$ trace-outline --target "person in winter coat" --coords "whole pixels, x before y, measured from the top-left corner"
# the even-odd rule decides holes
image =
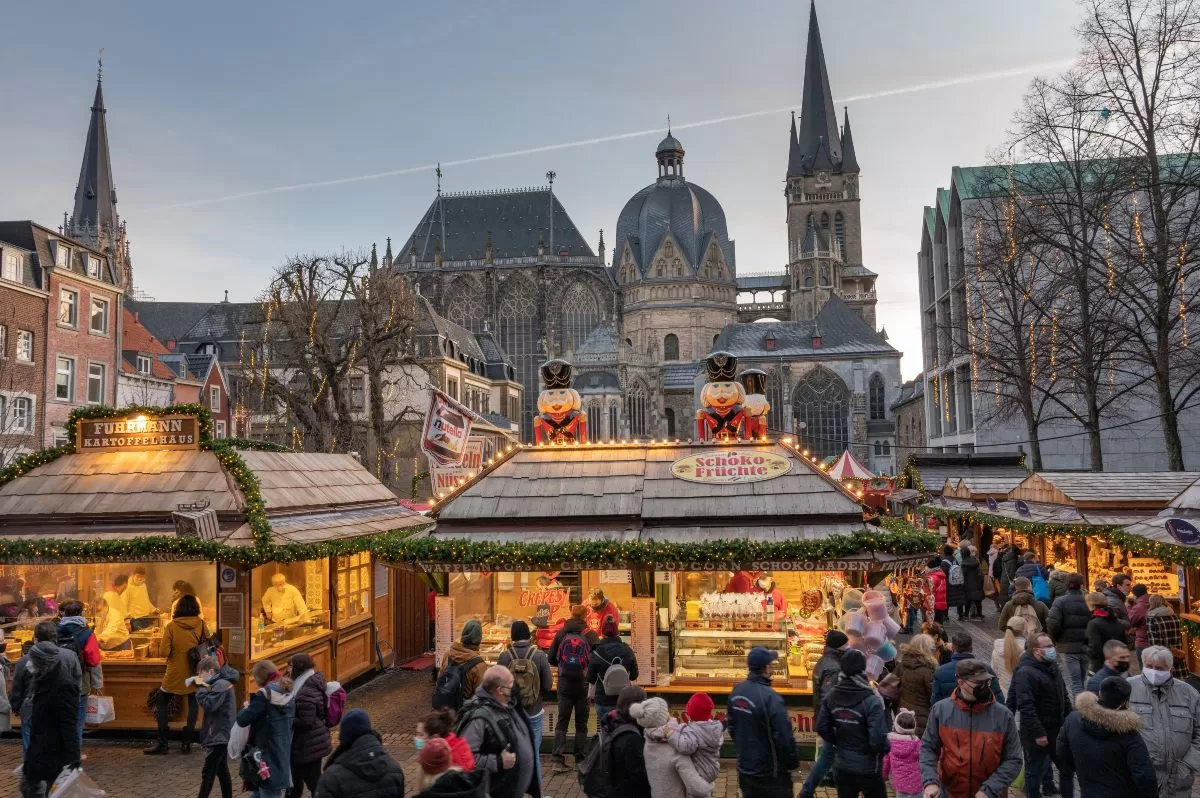
[[[939,666],[949,662],[952,652],[949,645],[949,639],[942,624],[931,621],[927,621],[921,625],[920,633],[930,637],[933,643],[934,649],[933,655]]]
[[[443,738],[430,738],[419,753],[416,792],[421,798],[487,798],[487,771],[464,770],[455,764],[449,746]]]
[[[221,666],[215,656],[207,656],[198,663],[195,684],[197,701],[204,714],[200,729],[199,743],[208,751],[203,763],[199,798],[208,798],[215,780],[220,786],[222,798],[233,798],[232,782],[228,765],[227,747],[237,712],[236,692],[234,686],[240,677],[240,673],[230,665]]]
[[[475,757],[476,770],[486,770],[489,775],[489,793],[492,798],[522,798],[526,793],[540,798],[540,784],[535,780],[536,767],[531,725],[525,711],[513,697],[514,679],[512,672],[500,664],[489,667],[472,700],[464,706],[458,723],[460,735],[470,747]]]
[[[930,709],[933,686],[933,675],[939,665],[935,656],[933,640],[928,635],[920,634],[913,637],[910,642],[901,646],[896,673],[900,679],[900,696],[899,703],[901,707],[913,710],[916,716],[916,727],[918,735],[923,734]]]
[[[1022,562],[1015,572],[1016,577],[1024,577],[1032,582],[1035,576],[1039,576],[1048,581],[1049,575],[1046,569],[1038,561],[1037,555],[1031,551],[1026,551],[1022,557]]]
[[[644,761],[652,798],[686,798],[690,796],[711,796],[713,784],[704,780],[699,774],[689,756],[679,754],[667,741],[668,736],[678,733],[678,723],[671,718],[668,706],[662,698],[654,697],[632,705],[629,709],[629,715],[644,729]]]
[[[946,591],[947,609],[953,608],[957,612],[957,617],[960,621],[964,619],[966,607],[965,588],[961,566],[955,553],[958,550],[947,546],[943,548],[942,569],[947,578]]]
[[[339,744],[330,756],[316,793],[317,798],[392,798],[404,795],[405,779],[401,766],[383,747],[381,736],[372,728],[368,714],[363,709],[353,709],[345,713],[340,724]]]
[[[1179,619],[1161,595],[1150,595],[1147,616],[1147,640],[1150,646],[1160,646],[1175,650],[1182,650],[1182,632]],[[1174,678],[1185,679],[1190,675],[1185,658],[1177,658],[1173,672]]]
[[[748,677],[734,687],[727,705],[728,728],[736,749],[739,786],[743,794],[763,798],[791,798],[793,793],[792,773],[799,765],[799,756],[789,716],[781,696],[770,687],[771,665],[778,656],[775,650],[755,646],[747,655]]]
[[[938,667],[934,672],[932,693],[930,699],[931,706],[939,701],[950,697],[956,683],[956,669],[958,661],[974,658],[973,649],[973,639],[969,633],[964,631],[957,631],[952,636],[951,643],[954,652],[949,662]],[[993,678],[991,686],[997,701],[1004,702],[1004,693],[997,678]]]
[[[693,765],[703,782],[711,787],[718,777],[720,768],[719,754],[725,731],[724,724],[712,717],[715,706],[712,698],[705,693],[694,693],[685,705],[688,722],[666,738],[676,753],[690,758]],[[712,793],[710,788],[706,794]]]
[[[22,798],[42,797],[65,766],[79,767],[81,755],[76,725],[80,681],[82,673],[78,659],[73,652],[56,644],[57,630],[53,621],[42,621],[34,627],[34,642],[26,667],[31,680],[32,700],[32,721],[29,747],[23,761],[20,786]]]
[[[994,699],[990,685],[990,677],[982,661],[972,659],[960,661],[956,669],[957,685],[950,699],[940,702],[931,710],[925,733],[922,737],[920,759],[924,798],[976,798],[981,794],[990,798],[1004,798],[1007,788],[1019,775],[1022,765],[1021,745],[1012,712]]]
[[[602,592],[599,587],[590,589],[586,602],[588,609],[585,619],[585,627],[597,635],[602,634],[604,620],[610,617],[619,622],[619,610],[616,604]]]
[[[573,750],[577,763],[582,760],[587,745],[588,735],[587,725],[590,708],[587,693],[587,665],[581,669],[569,668],[565,660],[561,662],[559,656],[564,641],[583,636],[587,630],[584,621],[587,610],[582,604],[572,608],[572,614],[554,638],[549,654],[549,664],[558,668],[558,709],[552,757],[554,773],[566,772],[565,753],[567,732],[573,716],[575,725]]]
[[[26,755],[28,751],[31,728],[33,689],[32,691],[32,673],[28,670],[29,656],[26,652],[17,662],[13,668],[11,681],[10,706],[20,719],[21,725],[20,729],[23,751]]]
[[[1049,573],[1048,586],[1050,595],[1048,605],[1052,608],[1055,601],[1060,597],[1065,594],[1067,590],[1067,586],[1066,582],[1068,574],[1067,572],[1052,569]]]
[[[1057,740],[1059,761],[1077,776],[1082,796],[1090,798],[1129,798],[1133,796],[1155,796],[1158,792],[1155,770],[1141,733],[1142,721],[1129,707],[1131,687],[1124,677],[1108,677],[1100,686],[1099,695],[1086,691],[1077,696],[1074,703],[1076,710],[1068,716]]]
[[[259,750],[270,771],[270,776],[251,789],[250,795],[254,798],[283,798],[284,793],[291,785],[290,755],[295,704],[290,679],[282,676],[273,662],[264,659],[253,666],[251,673],[256,688],[245,707],[238,712],[228,748],[230,759],[240,759],[246,745],[252,745]]]
[[[1012,583],[1013,594],[1011,599],[1006,603],[1000,614],[997,627],[1001,630],[1005,629],[1009,618],[1016,614],[1025,615],[1028,625],[1036,622],[1038,631],[1045,629],[1048,622],[1049,610],[1046,605],[1034,597],[1030,580],[1024,577],[1016,577]]]
[[[1147,634],[1146,616],[1149,609],[1149,595],[1146,586],[1141,584],[1134,584],[1131,590],[1131,594],[1134,598],[1134,602],[1128,609],[1129,631],[1133,636],[1134,651],[1140,663],[1141,653],[1149,644]]]
[[[1056,742],[1066,717],[1071,711],[1071,704],[1062,675],[1056,663],[1057,652],[1048,634],[1042,632],[1029,635],[1027,651],[1014,673],[1007,705],[1018,714],[1021,743],[1025,754],[1026,790],[1028,798],[1041,798],[1043,791],[1049,792],[1046,774],[1051,762],[1057,765],[1060,773],[1062,794],[1065,798],[1073,796],[1072,775],[1065,763],[1059,760]]]
[[[1131,578],[1128,574],[1118,573],[1113,576],[1110,586],[1102,590],[1106,598],[1113,616],[1127,623],[1129,619],[1127,601],[1131,588]]]
[[[883,760],[890,747],[882,702],[872,688],[865,672],[866,660],[862,652],[850,648],[842,657],[842,670],[837,683],[824,697],[817,716],[816,729],[822,739],[836,746],[834,778],[838,786],[839,798],[855,798],[860,792],[868,798],[884,798],[886,791],[883,770]]]
[[[841,671],[841,659],[848,646],[848,636],[840,630],[832,629],[826,633],[824,652],[812,671],[812,683],[814,712],[818,712],[826,692],[834,686]],[[813,798],[816,788],[823,782],[833,765],[835,750],[833,744],[822,741],[818,755],[800,791],[800,798]]]
[[[1085,580],[1080,574],[1072,573],[1066,576],[1065,582],[1066,592],[1052,602],[1046,628],[1055,644],[1064,670],[1067,685],[1073,697],[1084,690],[1089,664],[1087,653],[1087,628],[1092,616],[1082,589]]]
[[[414,746],[419,753],[431,739],[443,739],[449,747],[453,765],[463,771],[470,772],[475,770],[474,755],[466,741],[456,735],[453,731],[457,715],[453,709],[444,708],[431,711],[418,723],[414,739]]]
[[[630,684],[637,680],[639,674],[638,665],[633,650],[621,640],[617,621],[611,615],[604,619],[602,630],[602,638],[590,654],[587,676],[588,683],[594,686],[594,700],[597,716],[601,717],[614,709],[619,695],[619,690],[610,695],[604,688],[604,679],[610,666],[619,662],[628,672]]]
[[[985,593],[984,588],[984,578],[976,546],[970,545],[963,556],[960,566],[962,570],[965,607],[965,617],[983,620],[982,605]]]
[[[1012,592],[1012,583],[1017,575],[1017,569],[1022,563],[1022,553],[1020,547],[1014,543],[1010,545],[1002,545],[999,561],[1000,574],[998,578],[1001,586],[1001,601],[1006,600]]]
[[[1105,679],[1112,677],[1126,678],[1130,668],[1132,655],[1128,646],[1123,642],[1116,640],[1110,640],[1105,643],[1103,648],[1104,658],[1104,666],[1095,673],[1088,681],[1086,687],[1087,691],[1098,695],[1100,686]]]
[[[513,672],[515,689],[520,691],[521,704],[530,720],[535,751],[540,753],[545,716],[543,697],[552,687],[552,673],[547,655],[533,644],[529,627],[525,621],[517,620],[511,624],[510,633],[511,645],[497,657],[497,664],[504,666]],[[540,784],[542,776],[540,756],[535,756],[535,778]],[[522,688],[522,679],[528,683]]]
[[[65,602],[61,609],[62,616],[57,627],[57,644],[74,652],[81,663],[82,675],[79,690],[77,713],[77,727],[81,749],[88,695],[99,692],[103,689],[103,673],[101,665],[101,654],[97,637],[88,626],[83,614],[83,603],[77,600]]]
[[[463,680],[463,699],[466,700],[473,696],[488,666],[486,661],[480,656],[479,650],[482,640],[482,624],[477,620],[471,619],[464,624],[459,640],[452,643],[447,651],[446,658],[447,662],[460,666],[465,666],[475,660],[479,660],[466,670]]]
[[[945,621],[948,607],[947,594],[947,576],[942,567],[942,560],[938,557],[931,557],[928,562],[928,567],[923,575],[930,580],[933,593],[935,615],[933,619],[940,623]]]
[[[1087,602],[1093,613],[1086,631],[1089,665],[1092,671],[1097,671],[1104,665],[1103,645],[1110,640],[1116,640],[1128,644],[1127,630],[1128,622],[1120,619],[1113,612],[1106,596],[1100,593],[1092,593],[1087,595]]]
[[[1026,619],[1020,616],[1012,616],[1006,626],[1004,637],[995,641],[991,660],[992,670],[995,674],[1003,691],[1010,692],[1012,675],[1025,651],[1028,625]]]
[[[315,670],[313,660],[308,654],[298,653],[291,658],[290,664],[295,710],[291,748],[291,767],[292,785],[287,794],[289,798],[301,798],[306,785],[311,795],[315,795],[321,772],[322,761],[332,750],[331,738],[327,720],[326,678],[323,674]]]
[[[1169,649],[1151,645],[1143,653],[1143,673],[1128,680],[1131,688],[1130,709],[1138,715],[1142,722],[1141,734],[1155,769],[1159,798],[1187,798],[1191,795],[1195,774],[1200,771],[1200,696],[1195,689],[1172,675],[1174,657]]]
[[[631,685],[621,691],[614,711],[600,719],[599,724],[602,734],[611,739],[609,771],[611,776],[611,795],[623,798],[651,798],[651,787],[647,776],[643,729],[631,715],[631,707],[647,699],[645,691],[637,685]]]
[[[204,634],[204,623],[200,615],[199,603],[195,596],[183,596],[176,606],[173,618],[166,626],[162,640],[162,652],[168,663],[157,696],[156,705],[157,727],[157,742],[142,752],[148,755],[163,755],[169,752],[168,742],[170,707],[172,696],[186,696],[187,712],[181,747],[182,754],[190,752],[195,731],[198,709],[194,686],[188,681],[192,674],[189,653],[200,641]]]
[[[889,750],[883,761],[883,777],[891,782],[897,798],[915,798],[923,791],[919,759],[922,740],[915,733],[915,715],[911,710],[903,709],[898,713],[893,725],[893,730],[888,734]]]

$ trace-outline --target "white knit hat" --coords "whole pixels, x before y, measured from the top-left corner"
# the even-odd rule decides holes
[[[670,715],[668,705],[664,699],[657,697],[652,697],[643,702],[636,703],[630,706],[629,712],[642,728],[653,729],[665,726],[670,722]]]

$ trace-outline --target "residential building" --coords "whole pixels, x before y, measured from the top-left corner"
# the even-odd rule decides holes
[[[121,333],[121,352],[122,358],[117,383],[117,407],[123,407],[131,405],[164,406],[175,402],[175,383],[180,377],[172,367],[160,359],[160,356],[170,354],[166,347],[153,336],[132,312],[126,307],[123,311],[123,323]]]
[[[31,249],[9,242],[0,234],[0,466],[23,454],[41,448],[41,423],[44,407],[48,294],[42,285],[42,274]]]

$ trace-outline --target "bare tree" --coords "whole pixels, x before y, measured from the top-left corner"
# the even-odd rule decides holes
[[[33,416],[37,407],[36,396],[24,373],[14,365],[12,357],[0,359],[0,467],[8,465],[20,455],[43,448],[37,426],[38,420]]]

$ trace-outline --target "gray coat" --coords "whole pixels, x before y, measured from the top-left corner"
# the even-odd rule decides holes
[[[475,769],[488,771],[490,779],[489,794],[494,798],[520,798],[527,793],[540,797],[540,788],[535,775],[534,750],[529,719],[523,708],[510,704],[502,705],[489,693],[479,686],[470,702],[463,707],[460,718],[466,720],[458,734],[467,743],[475,757]],[[506,770],[502,767],[501,754],[505,746],[496,736],[497,730],[505,736],[516,758],[515,768]]]
[[[699,775],[709,782],[715,782],[720,770],[720,750],[725,732],[724,724],[718,720],[692,722],[682,726],[668,737],[668,741],[677,752],[690,757]]]
[[[1129,706],[1142,720],[1142,735],[1155,768],[1158,787],[1158,798],[1187,798],[1191,795],[1194,773],[1200,770],[1200,694],[1188,684],[1173,678],[1160,688],[1152,687],[1141,674],[1127,679],[1132,689]]]
[[[690,757],[679,753],[667,742],[667,737],[678,733],[678,725],[673,721],[668,726],[645,730],[644,755],[647,777],[651,787],[651,798],[705,798],[712,795],[713,783],[700,776]]]
[[[200,744],[209,747],[227,745],[236,718],[238,707],[234,684],[240,679],[240,673],[231,666],[225,665],[219,671],[213,682],[207,686],[197,685],[196,692],[197,701],[204,714],[200,734]]]

